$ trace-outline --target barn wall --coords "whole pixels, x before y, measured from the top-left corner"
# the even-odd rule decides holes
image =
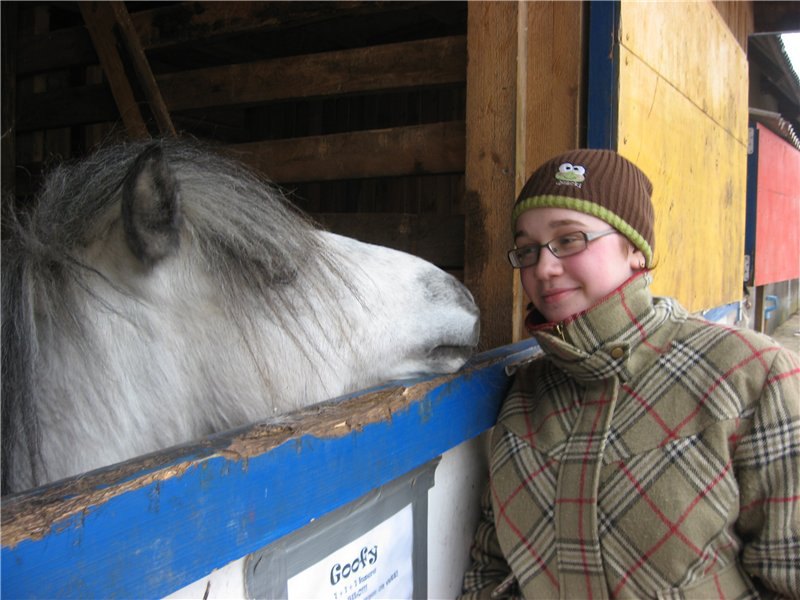
[[[582,93],[588,74],[583,71],[585,12],[605,3],[411,2],[317,3],[177,2],[173,3],[126,3],[138,37],[177,130],[215,141],[292,191],[295,202],[336,232],[414,253],[467,280],[484,312],[484,347],[493,347],[525,335],[520,323],[527,300],[502,259],[509,240],[503,217],[510,193],[545,156],[586,142],[594,127],[583,122]],[[621,3],[619,127],[619,151],[645,164],[656,184],[659,265],[654,291],[676,295],[693,310],[737,300],[742,211],[747,66],[744,53],[754,20],[752,3],[719,0],[684,3]],[[15,164],[3,161],[3,181],[24,198],[36,188],[41,170],[50,162],[83,155],[100,143],[126,134],[77,2],[35,2],[3,7],[4,24],[16,21],[15,36],[4,35],[4,117],[16,107],[11,133],[3,136],[4,156],[16,155]],[[701,183],[694,170],[699,163],[710,164],[715,174]],[[712,222],[721,234],[706,241],[702,223]],[[502,26],[501,35],[489,35],[488,29]],[[467,13],[475,15],[468,33]]]
[[[756,192],[754,218],[755,239],[753,273],[753,286],[760,286],[800,278],[800,152],[761,124],[755,124],[756,171],[752,176],[756,178]]]
[[[461,277],[464,269],[464,177],[466,46],[466,2],[203,2],[125,3],[131,13],[122,15],[132,28],[131,43],[140,49],[176,132],[210,141],[290,191],[295,204],[338,233],[404,250],[422,257]],[[4,143],[15,143],[16,182],[4,181],[23,203],[38,189],[42,172],[50,163],[83,156],[102,142],[161,131],[142,82],[141,68],[131,68],[125,50],[112,62],[120,44],[108,43],[115,25],[105,3],[92,4],[31,2],[18,5],[18,43],[4,41],[4,55],[15,56],[16,119]],[[120,101],[117,88],[131,87],[132,97]],[[130,119],[130,112],[141,112],[140,123]]]
[[[413,2],[281,2],[127,3],[133,43],[141,48],[175,131],[211,141],[291,191],[293,201],[335,232],[413,253],[466,280],[482,309],[482,348],[497,347],[521,335],[520,318],[527,303],[503,257],[511,242],[507,212],[526,176],[545,156],[581,144],[581,99],[585,2]],[[34,193],[48,164],[85,155],[102,142],[141,134],[141,123],[130,124],[130,111],[140,112],[145,127],[155,133],[152,112],[136,84],[137,71],[119,73],[126,65],[102,69],[98,50],[112,29],[102,3],[82,12],[79,3],[33,2],[19,5],[19,42],[12,44],[17,60],[16,87],[19,99],[12,134],[3,139],[15,152],[16,193],[21,202]],[[133,97],[121,103],[114,87],[133,81]],[[87,29],[85,18],[99,21]]]
[[[261,28],[285,43],[282,52],[268,52],[244,74],[237,70],[246,57],[222,42],[194,45],[175,29],[173,39],[154,24],[171,22],[146,9],[132,15],[179,128],[219,141],[293,189],[298,205],[319,215],[335,230],[418,253],[457,273],[462,269],[492,320],[485,321],[492,347],[509,337],[509,271],[501,252],[509,238],[505,214],[528,172],[551,154],[586,142],[582,100],[585,3],[470,3],[468,24],[466,3],[431,3],[439,25],[425,32],[404,21],[403,10],[423,10],[397,2],[394,18],[400,33],[378,41],[371,27],[387,15],[349,14],[350,47],[340,48],[341,29],[327,40],[307,20],[326,15],[284,16],[283,24],[295,33],[281,33],[246,11],[248,3],[232,3],[226,36]],[[276,538],[278,527],[300,527],[312,509],[323,513],[369,489],[491,427],[508,380],[492,362],[491,384],[474,374],[444,384],[448,393],[423,391],[402,413],[335,436],[297,436],[278,450],[243,458],[227,453],[229,440],[217,440],[219,453],[171,457],[156,469],[141,462],[141,479],[125,472],[117,481],[90,479],[50,491],[50,496],[17,499],[3,515],[24,539],[4,538],[4,553],[26,566],[19,569],[4,561],[4,589],[57,580],[78,596],[87,590],[87,576],[102,596],[113,585],[120,595],[166,593]],[[692,310],[721,305],[740,298],[744,211],[747,65],[743,54],[749,14],[734,3],[622,3],[621,8],[618,121],[618,149],[641,165],[657,186],[656,292],[676,295]],[[79,156],[104,139],[121,133],[113,101],[105,92],[93,48],[75,21],[44,4],[21,13],[18,152],[23,194],[30,192],[42,163],[53,157]],[[375,75],[386,63],[370,63],[376,48],[409,42],[388,61],[421,50],[434,38],[450,51],[447,72],[457,76],[415,89],[344,89],[336,86],[370,79],[309,80],[320,87],[300,98],[268,78],[234,96],[188,93],[196,80],[250,82],[293,65],[326,73],[316,54],[324,53]],[[356,486],[343,470],[326,479],[293,480],[284,473],[305,473],[310,460],[329,468],[331,454],[364,460]],[[313,496],[306,506],[291,506],[293,520],[277,523],[253,477],[285,487],[267,498]],[[163,502],[174,491],[174,498],[221,525],[200,529],[171,516],[187,509]],[[129,512],[114,516],[116,493],[135,502],[149,530],[140,536]],[[22,520],[40,503],[52,509],[35,538]],[[137,552],[107,555],[108,531]],[[181,529],[180,556],[170,552],[169,527]],[[522,315],[526,301],[517,287],[513,315]],[[387,457],[377,478],[376,473],[371,454]],[[242,473],[240,493],[231,494],[231,480]],[[113,563],[90,572],[97,555]],[[384,162],[376,167],[369,161],[385,150]],[[444,259],[437,236],[450,241]],[[441,487],[443,511],[453,500]],[[190,79],[203,55],[208,63]],[[186,494],[186,485],[196,485],[197,493]],[[204,3],[210,12],[223,3]]]
[[[746,0],[714,0],[713,4],[742,49],[747,52],[748,46],[748,38],[754,31],[754,18],[752,1]]]
[[[620,24],[618,151],[638,164],[653,181],[656,216],[656,261],[654,293],[675,296],[690,310],[696,311],[733,302],[741,299],[744,249],[748,96],[748,67],[745,53],[712,2],[645,3],[622,1]]]

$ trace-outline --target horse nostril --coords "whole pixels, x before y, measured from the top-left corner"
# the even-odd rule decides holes
[[[427,356],[428,360],[438,364],[438,368],[433,364],[429,365],[433,370],[441,372],[454,372],[470,359],[474,352],[474,348],[470,346],[452,345],[440,345],[431,349]]]

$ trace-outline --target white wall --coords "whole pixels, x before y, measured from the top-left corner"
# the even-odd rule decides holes
[[[453,599],[460,593],[463,574],[469,562],[469,550],[477,523],[481,495],[485,485],[488,472],[486,446],[487,433],[456,446],[445,453],[436,469],[434,485],[429,491],[428,500],[428,598],[432,600]],[[218,599],[245,598],[244,579],[244,558],[231,563],[196,582],[169,595],[169,599]]]
[[[480,506],[480,499],[487,481],[488,470],[486,446],[488,434],[483,435],[463,443],[444,454],[435,474],[435,485],[429,492],[428,545],[428,598],[432,600],[453,599],[460,593],[463,574],[469,563],[469,550],[477,524]]]

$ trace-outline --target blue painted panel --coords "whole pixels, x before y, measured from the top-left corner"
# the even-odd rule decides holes
[[[719,322],[728,317],[730,313],[735,312],[737,313],[737,320],[740,309],[740,304],[737,302],[724,305],[707,310],[702,313],[705,319],[712,322]]]
[[[256,550],[444,453],[492,426],[510,382],[504,367],[530,357],[536,349],[531,340],[483,355],[455,378],[445,377],[404,382],[401,387],[417,399],[385,419],[357,428],[339,437],[299,435],[274,448],[243,460],[220,454],[231,443],[257,433],[258,426],[210,438],[200,445],[166,452],[159,468],[152,468],[153,458],[142,460],[139,473],[94,485],[85,496],[103,489],[107,496],[85,508],[77,515],[55,520],[41,539],[26,539],[12,546],[7,535],[3,536],[2,567],[2,597],[7,598],[102,598],[160,597],[191,583],[213,570]],[[19,529],[20,520],[44,507],[65,509],[82,498],[74,492],[77,480],[68,481],[4,500],[3,532]],[[358,395],[342,400],[343,406]],[[17,520],[8,520],[9,509]]]
[[[619,69],[619,52],[618,41],[620,6],[619,0],[601,1],[588,2],[589,12],[588,100],[587,107],[587,148],[617,149]]]

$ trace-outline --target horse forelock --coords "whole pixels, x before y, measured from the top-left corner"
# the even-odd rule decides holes
[[[359,300],[357,292],[340,269],[340,256],[322,237],[316,224],[295,209],[281,190],[237,162],[194,146],[179,147],[177,154],[167,153],[167,159],[176,161],[182,208],[187,234],[191,239],[190,252],[196,252],[212,279],[224,282],[221,288],[229,311],[238,311],[243,319],[251,313],[254,301],[270,312],[274,318],[301,337],[303,332],[292,326],[301,308],[309,308],[314,298],[330,296],[345,289]]]
[[[92,278],[105,276],[85,260],[83,251],[103,236],[111,221],[119,218],[122,184],[137,157],[154,143],[160,146],[165,160],[178,181],[185,245],[178,251],[194,255],[192,264],[201,264],[210,278],[222,282],[219,288],[232,308],[241,303],[241,311],[249,311],[254,297],[278,318],[292,317],[297,297],[291,290],[299,278],[312,294],[320,296],[347,289],[357,297],[357,292],[339,270],[339,259],[330,245],[323,240],[316,225],[294,209],[280,189],[241,165],[198,143],[169,140],[156,142],[134,142],[106,147],[77,163],[59,165],[47,177],[30,216],[13,215],[13,243],[9,253],[17,257],[30,285],[38,285],[40,296],[57,298],[52,310],[70,312],[68,288],[76,285],[91,296]]]
[[[67,264],[102,235],[110,220],[118,216],[122,183],[137,157],[154,143],[159,144],[165,159],[178,181],[181,209],[189,247],[179,250],[198,254],[197,262],[202,263],[212,277],[229,283],[225,287],[234,302],[247,290],[268,302],[274,297],[281,305],[275,307],[276,314],[283,314],[286,298],[280,299],[283,290],[297,278],[304,276],[323,293],[346,286],[346,280],[337,269],[338,260],[321,238],[315,224],[295,210],[280,189],[241,165],[198,143],[169,140],[156,142],[136,142],[104,148],[80,163],[58,166],[46,180],[30,225],[26,230],[28,255],[46,256],[49,264],[59,263],[69,270],[75,266]]]

